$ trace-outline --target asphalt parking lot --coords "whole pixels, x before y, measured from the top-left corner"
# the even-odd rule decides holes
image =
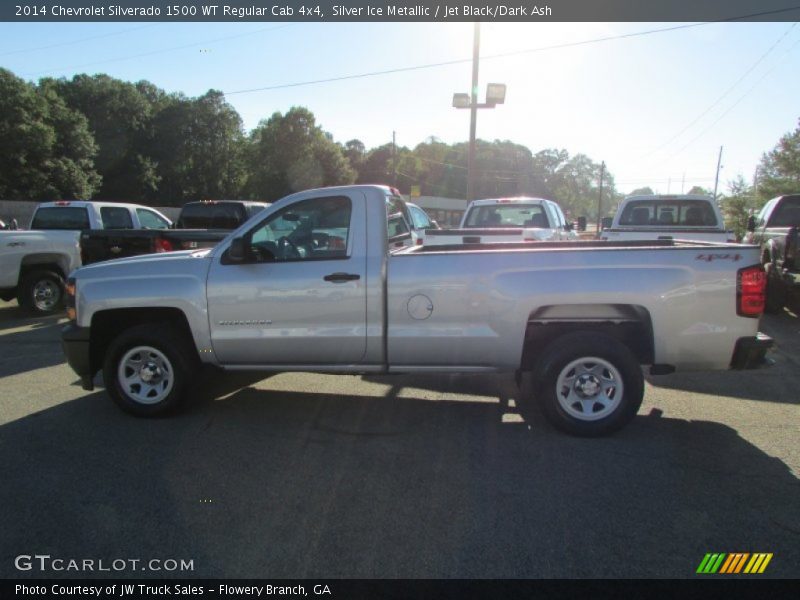
[[[643,407],[631,426],[611,438],[587,440],[568,437],[553,430],[529,403],[520,402],[512,376],[411,376],[373,377],[282,374],[266,378],[207,375],[204,390],[186,413],[170,418],[142,421],[121,413],[100,389],[84,393],[61,355],[58,318],[25,318],[14,303],[0,303],[0,577],[84,576],[92,573],[18,571],[13,564],[20,554],[46,554],[67,559],[191,559],[195,570],[174,575],[197,577],[339,578],[352,577],[538,578],[543,577],[691,577],[706,552],[774,552],[764,577],[799,577],[800,568],[800,320],[790,312],[762,319],[762,329],[777,340],[773,366],[758,371],[679,374],[649,378]],[[110,576],[164,576],[160,573],[124,571]]]

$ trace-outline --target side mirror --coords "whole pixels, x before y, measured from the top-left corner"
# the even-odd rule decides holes
[[[747,231],[751,232],[755,232],[756,226],[756,224],[755,217],[751,215],[748,219],[747,224]]]
[[[229,262],[234,263],[242,263],[246,260],[248,252],[247,244],[244,238],[238,237],[233,239],[227,251],[227,257]]]
[[[610,228],[613,222],[613,218],[611,217],[603,217],[601,220],[601,229],[604,230]]]
[[[566,222],[564,227],[565,231],[573,231],[574,229],[574,224],[571,222]]]

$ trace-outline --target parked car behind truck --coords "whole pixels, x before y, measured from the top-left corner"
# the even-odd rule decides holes
[[[524,242],[574,239],[578,237],[571,224],[567,222],[563,212],[556,202],[540,198],[519,197],[511,198],[475,200],[468,205],[458,229],[444,229],[437,231],[426,232],[423,239],[425,245],[480,244],[503,242]]]
[[[234,229],[265,208],[269,204],[259,202],[230,200],[189,202],[182,207],[174,228],[150,227],[112,231],[84,231],[80,238],[82,264],[88,264],[111,259],[178,250],[211,247],[223,239]]]
[[[63,307],[64,293],[64,280],[70,272],[81,265],[79,238],[81,230],[117,230],[152,226],[167,228],[172,224],[164,215],[152,208],[133,204],[80,201],[58,201],[38,204],[30,222],[30,231],[0,231],[0,297],[5,300],[17,299],[21,307],[31,313],[44,314],[55,312]]]
[[[102,370],[108,395],[123,409],[137,416],[154,416],[177,408],[187,396],[201,363],[232,370],[303,371],[353,373],[462,372],[472,373],[527,372],[536,398],[553,424],[575,435],[602,435],[621,428],[636,415],[644,392],[641,364],[660,374],[673,370],[747,368],[757,365],[772,340],[758,334],[758,318],[764,307],[764,275],[756,247],[665,241],[621,243],[589,241],[470,245],[447,249],[419,245],[393,249],[387,230],[389,216],[408,213],[400,196],[382,186],[348,186],[307,191],[286,197],[247,222],[213,249],[144,256],[90,265],[76,271],[70,283],[69,313],[72,320],[62,333],[65,355],[88,391],[97,372]]]
[[[746,239],[749,243],[758,244],[761,249],[761,261],[767,273],[767,289],[766,308],[767,312],[778,312],[794,296],[800,294],[800,257],[798,257],[798,241],[800,225],[800,194],[778,196],[765,204],[757,216],[751,217],[748,222],[748,233]]]
[[[711,197],[699,195],[637,195],[625,198],[620,204],[610,226],[602,230],[600,239],[616,241],[664,239],[682,239],[715,242],[737,242],[732,231],[726,229],[720,210]]]

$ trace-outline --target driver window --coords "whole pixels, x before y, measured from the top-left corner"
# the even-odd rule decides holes
[[[312,198],[311,199],[295,203],[272,215],[250,233],[250,251],[253,257],[260,262],[276,261],[317,260],[321,259],[342,258],[347,257],[347,243],[350,225],[351,203],[347,197]]]

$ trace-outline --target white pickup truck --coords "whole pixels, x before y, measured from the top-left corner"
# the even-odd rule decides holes
[[[68,324],[62,332],[63,350],[85,389],[92,390],[95,373],[102,370],[107,392],[121,408],[137,416],[152,416],[177,408],[189,394],[202,362],[229,370],[304,371],[351,373],[465,372],[470,373],[518,372],[555,426],[575,435],[602,435],[618,429],[635,417],[644,393],[642,364],[659,374],[679,369],[750,368],[760,363],[772,340],[758,333],[758,319],[764,307],[764,272],[755,246],[664,241],[621,244],[597,240],[464,246],[453,249],[419,246],[398,247],[387,231],[388,216],[408,213],[400,196],[383,186],[349,186],[306,191],[283,198],[250,220],[212,249],[141,256],[85,266],[73,273],[68,282]]]
[[[578,237],[571,224],[567,222],[562,210],[556,202],[539,198],[520,197],[516,198],[489,199],[471,201],[462,218],[459,228],[425,231],[421,241],[426,246],[472,244],[483,244],[501,242],[526,242],[574,239]]]
[[[51,313],[62,308],[64,297],[64,280],[69,273],[81,265],[79,237],[82,230],[148,228],[158,226],[168,227],[172,224],[163,214],[149,207],[131,204],[79,201],[58,201],[39,204],[33,215],[29,231],[0,231],[0,298],[7,301],[16,297],[21,307],[32,313],[41,314]]]
[[[718,206],[711,197],[699,195],[638,195],[625,198],[620,204],[610,227],[602,231],[600,239],[615,241],[664,239],[681,239],[714,242],[736,242],[734,233],[724,228],[724,221]]]

